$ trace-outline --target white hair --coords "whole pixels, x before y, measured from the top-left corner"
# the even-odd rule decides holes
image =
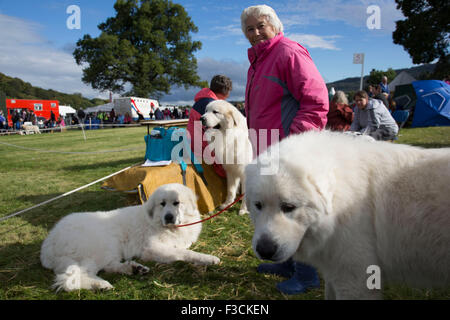
[[[339,90],[339,91],[336,92],[332,99],[332,101],[336,102],[337,103],[349,104],[348,101],[348,100],[344,92]]]
[[[241,26],[244,36],[246,33],[246,22],[249,17],[259,18],[262,16],[266,17],[267,21],[273,28],[276,33],[283,32],[283,25],[279,19],[274,9],[269,6],[265,5],[258,5],[254,6],[251,6],[245,9],[244,10],[241,15]]]

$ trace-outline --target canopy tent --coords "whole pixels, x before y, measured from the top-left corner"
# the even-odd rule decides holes
[[[84,109],[84,112],[87,113],[103,112],[107,112],[111,111],[114,107],[114,104],[111,102],[106,104],[95,106],[96,107],[91,107]]]
[[[450,126],[450,85],[442,81],[434,80],[424,80],[422,81],[416,81],[412,83],[417,97],[417,100],[415,106],[414,115],[411,127],[445,126]]]
[[[60,105],[59,108],[59,114],[64,117],[68,114],[75,114],[76,112],[76,110],[70,106]]]
[[[417,80],[407,72],[405,71],[403,71],[397,75],[392,82],[388,84],[388,87],[390,91],[394,91],[396,90],[396,86],[410,84],[415,81]]]

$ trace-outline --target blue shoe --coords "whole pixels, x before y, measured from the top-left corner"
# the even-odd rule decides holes
[[[294,263],[295,267],[295,272],[293,276],[289,279],[285,281],[278,283],[276,286],[278,290],[285,294],[291,295],[303,293],[312,288],[316,288],[320,287],[320,281],[318,275],[316,271],[313,267],[303,264],[299,263]]]
[[[260,264],[257,268],[257,272],[260,273],[268,274],[272,274],[280,276],[287,278],[291,278],[294,274],[295,270],[294,263],[295,262],[291,259],[288,260],[282,263],[266,263]]]

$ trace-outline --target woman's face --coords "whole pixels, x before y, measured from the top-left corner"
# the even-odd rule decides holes
[[[266,17],[262,16],[258,18],[253,17],[249,16],[246,21],[246,30],[245,35],[249,41],[252,46],[267,40],[274,38],[276,34],[272,25],[268,23]]]
[[[355,103],[358,108],[362,110],[366,108],[368,100],[366,98],[362,97],[356,97],[355,99]]]

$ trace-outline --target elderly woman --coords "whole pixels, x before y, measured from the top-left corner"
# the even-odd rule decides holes
[[[337,91],[333,97],[330,104],[330,108],[327,116],[328,120],[327,123],[326,128],[335,131],[347,131],[350,127],[354,116],[353,111],[350,107],[346,96],[343,91]]]
[[[275,130],[281,140],[290,135],[312,130],[319,130],[325,127],[329,105],[328,91],[321,76],[313,62],[309,53],[303,46],[283,36],[283,25],[274,10],[265,4],[246,8],[241,15],[241,22],[242,30],[252,47],[248,49],[248,55],[250,62],[247,81],[245,103],[248,127],[256,130],[257,135],[251,140],[256,154],[260,153],[268,146],[279,141],[272,141],[272,134]],[[280,264],[261,264],[258,268],[258,272],[277,274],[292,278],[278,284],[277,288],[284,293],[289,294],[301,293],[312,287],[319,287],[319,281],[317,273],[312,267],[290,261]],[[267,132],[271,133],[266,135],[260,133]]]

